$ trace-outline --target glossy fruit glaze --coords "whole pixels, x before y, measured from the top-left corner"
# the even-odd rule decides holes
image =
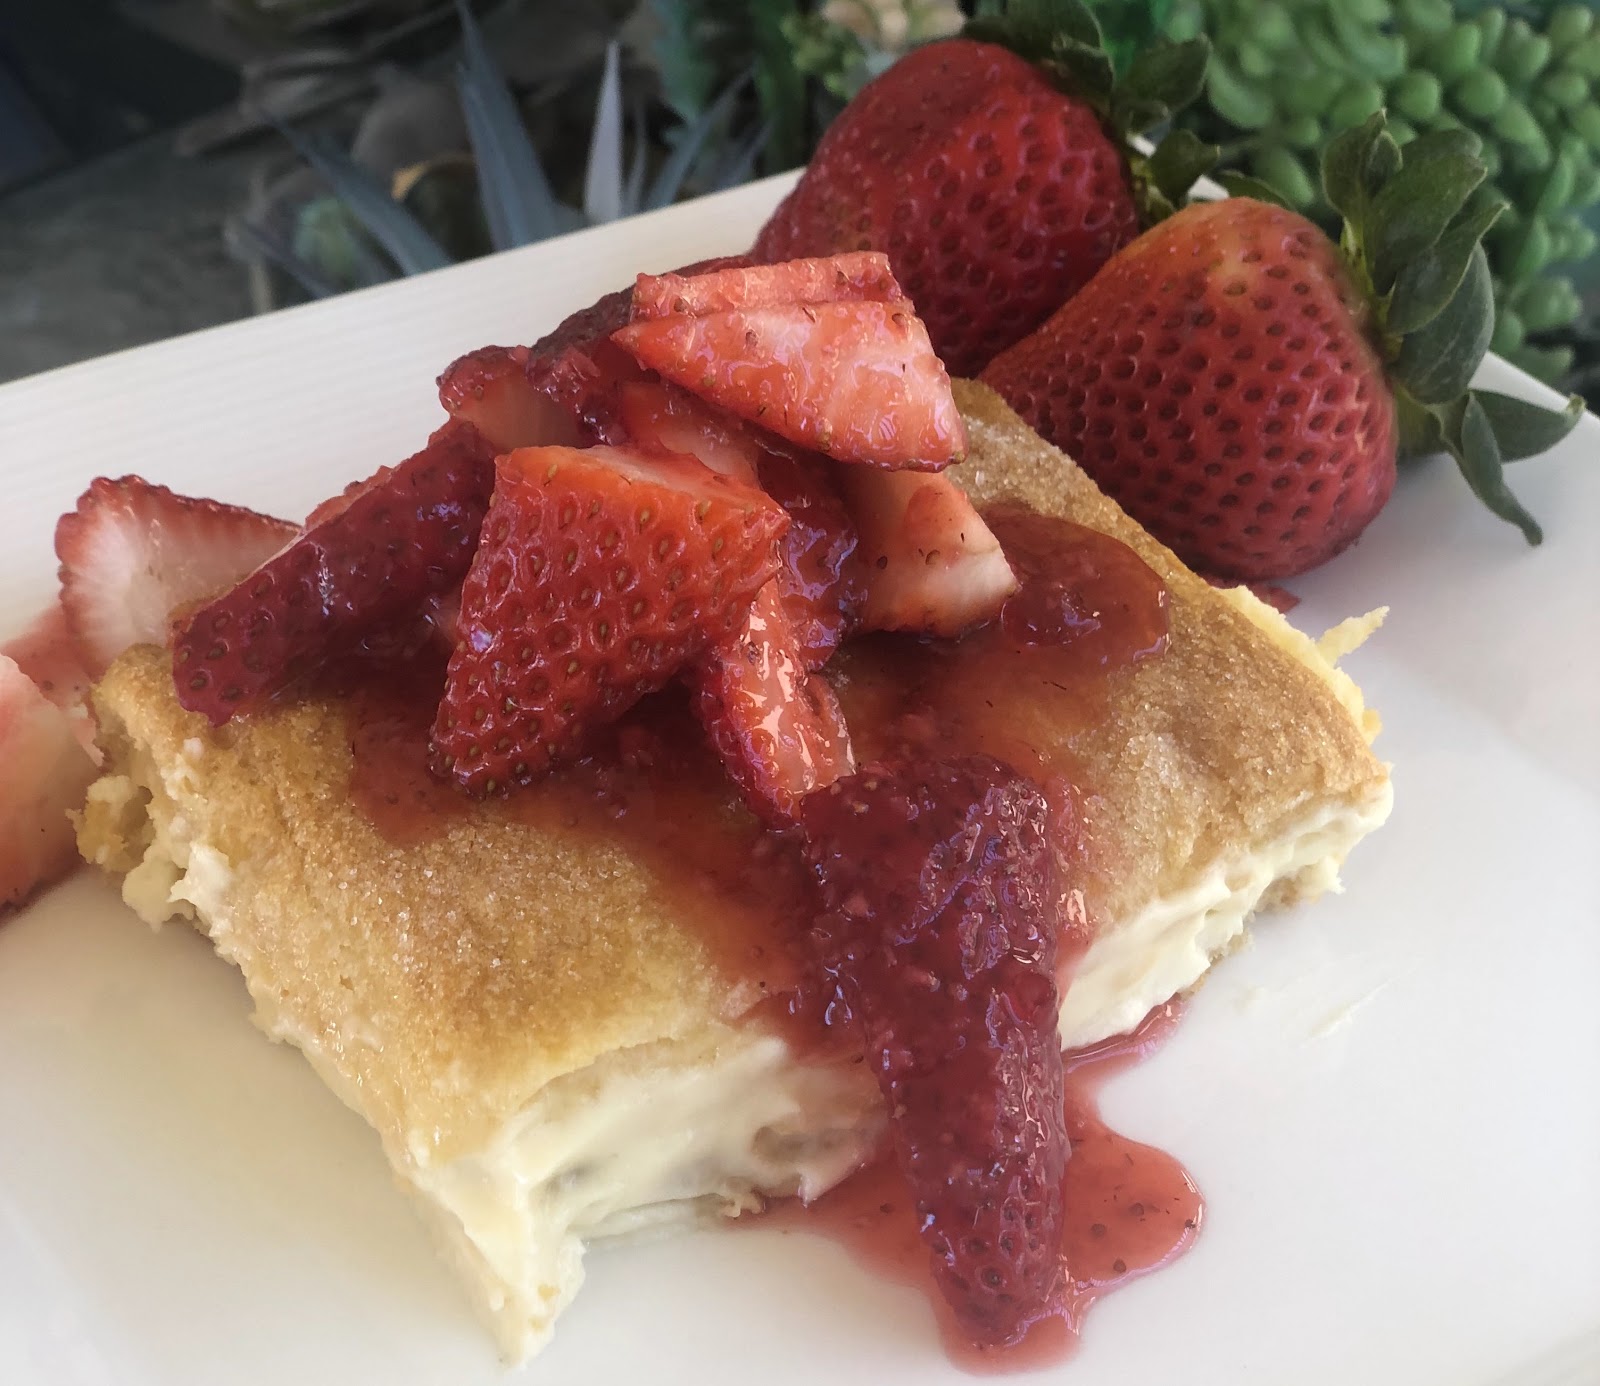
[[[998,1350],[974,1348],[930,1276],[928,1251],[918,1232],[913,1197],[895,1161],[887,1157],[860,1172],[808,1207],[792,1200],[775,1204],[752,1225],[827,1237],[840,1243],[857,1261],[888,1281],[925,1290],[946,1352],[958,1365],[980,1373],[1023,1371],[1061,1361],[1075,1346],[1086,1314],[1101,1296],[1173,1261],[1193,1243],[1203,1220],[1202,1198],[1184,1167],[1167,1153],[1110,1130],[1098,1116],[1098,1093],[1109,1077],[1153,1051],[1173,1031],[1182,1011],[1178,1002],[1157,1007],[1133,1033],[1065,1055],[1065,1121],[1072,1150],[1061,1185],[1065,1222],[1061,1251],[1066,1288],[1058,1313],[1036,1322],[1018,1345]]]

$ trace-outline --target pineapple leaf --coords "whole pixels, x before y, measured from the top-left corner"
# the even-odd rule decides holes
[[[597,100],[586,169],[584,193],[584,212],[591,224],[617,220],[624,212],[623,110],[620,71],[620,45],[614,39],[607,47],[603,74]]]
[[[324,135],[308,135],[270,116],[276,128],[306,162],[325,178],[339,198],[408,276],[450,265],[451,258],[411,213],[395,202],[381,182]]]
[[[328,298],[339,294],[342,290],[301,257],[280,237],[240,215],[227,221],[226,233],[244,250],[277,267],[298,283],[303,290],[314,299]]]
[[[456,75],[458,90],[478,171],[481,195],[492,244],[497,251],[546,239],[563,229],[559,208],[516,103],[493,58],[466,0],[456,0],[462,35],[462,52]]]
[[[648,169],[648,160],[650,143],[643,102],[634,101],[631,113],[633,152],[622,196],[623,215],[632,215],[642,210],[645,180]]]
[[[655,209],[669,205],[675,200],[690,170],[715,129],[730,115],[744,87],[752,77],[748,70],[734,79],[715,100],[693,120],[679,129],[677,143],[658,171],[644,199],[645,209]]]

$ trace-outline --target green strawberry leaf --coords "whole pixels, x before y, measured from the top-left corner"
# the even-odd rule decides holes
[[[1381,295],[1393,289],[1398,271],[1435,245],[1465,206],[1469,197],[1488,173],[1485,165],[1473,155],[1442,153],[1414,165],[1408,156],[1400,171],[1388,179],[1372,196],[1363,238],[1374,286]]]
[[[1150,185],[1174,208],[1185,196],[1195,181],[1209,172],[1220,156],[1219,147],[1205,143],[1188,129],[1173,129],[1148,157],[1144,173]]]
[[[1246,197],[1290,210],[1294,210],[1287,199],[1275,188],[1262,180],[1231,170],[1225,170],[1215,175],[1215,180],[1232,196]]]
[[[1483,237],[1507,209],[1503,200],[1484,189],[1487,172],[1476,136],[1459,129],[1439,130],[1412,140],[1401,153],[1381,110],[1331,141],[1323,162],[1326,199],[1346,218],[1339,244],[1357,286],[1370,296],[1397,411],[1399,461],[1448,451],[1478,498],[1495,514],[1520,528],[1529,543],[1541,542],[1540,527],[1505,485],[1504,464],[1543,452],[1573,429],[1583,404],[1574,398],[1559,412],[1469,386],[1495,334],[1495,302]]]
[[[1389,333],[1403,336],[1433,321],[1455,295],[1466,273],[1473,250],[1478,246],[1484,235],[1509,205],[1498,199],[1487,202],[1475,212],[1468,210],[1429,248],[1401,267],[1396,277],[1385,323]]]
[[[1418,136],[1405,145],[1403,151],[1404,164],[1409,167],[1442,156],[1464,155],[1477,158],[1482,152],[1482,140],[1476,133],[1464,127],[1454,127],[1435,130]]]
[[[1207,38],[1197,37],[1178,43],[1158,41],[1135,55],[1119,87],[1119,95],[1127,99],[1158,103],[1171,110],[1181,109],[1195,100],[1203,89],[1211,48]]]
[[[1349,222],[1364,224],[1369,200],[1367,168],[1379,136],[1385,132],[1384,117],[1380,110],[1361,124],[1346,129],[1329,142],[1323,159],[1323,188],[1327,202]]]
[[[1540,455],[1558,443],[1572,431],[1584,413],[1584,400],[1576,395],[1571,396],[1562,410],[1556,411],[1524,400],[1487,390],[1473,390],[1472,395],[1488,421],[1497,443],[1502,461],[1508,463]]]
[[[1390,373],[1418,402],[1427,405],[1444,404],[1463,394],[1487,351],[1493,328],[1492,284],[1484,250],[1480,245],[1473,247],[1461,283],[1442,311],[1403,339]]]
[[[1459,411],[1459,422],[1453,409],[1444,426],[1446,446],[1475,495],[1497,516],[1519,527],[1528,543],[1536,545],[1542,542],[1542,530],[1532,516],[1517,500],[1504,482],[1503,458],[1488,416],[1475,392],[1468,392]]]
[[[1108,110],[1113,98],[1115,75],[1110,57],[1103,50],[1070,38],[1058,37],[1043,64],[1048,68],[1056,68],[1065,73],[1069,89],[1074,91],[1103,113]]]

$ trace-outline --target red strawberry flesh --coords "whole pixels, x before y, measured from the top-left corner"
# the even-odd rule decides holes
[[[860,621],[867,630],[898,630],[953,638],[997,615],[1018,584],[1000,544],[962,490],[946,475],[840,466],[835,473],[859,535],[858,558],[865,585]]]
[[[858,1025],[890,1112],[894,1150],[916,1198],[919,1218],[939,1286],[974,1342],[987,1346],[1011,1344],[1058,1305],[1061,1286],[1062,1178],[1069,1149],[1063,1118],[1063,1069],[1057,1033],[1057,889],[1047,801],[1035,785],[991,758],[977,756],[942,762],[868,766],[807,799],[802,810],[807,855],[825,906],[810,936],[818,964],[837,991],[833,1020],[847,1011]]]
[[[824,676],[809,672],[775,578],[759,591],[737,635],[705,652],[689,676],[696,714],[729,775],[753,811],[771,827],[781,829],[793,825],[805,796],[854,771],[854,761],[847,726],[835,692]]]
[[[256,704],[368,632],[416,616],[426,600],[458,584],[470,564],[493,483],[493,449],[469,424],[450,422],[436,432],[422,451],[346,493],[340,505],[321,508],[322,518],[236,586],[197,610],[178,630],[174,643],[174,676],[179,703],[219,724]]]
[[[864,577],[857,553],[858,532],[832,477],[834,469],[822,458],[771,452],[762,456],[758,469],[761,487],[784,507],[791,523],[783,539],[783,564],[775,581],[798,648],[808,668],[817,669],[827,662],[844,638],[859,626],[864,594]]]
[[[134,644],[167,642],[172,616],[182,607],[215,596],[277,552],[298,533],[295,525],[236,506],[180,495],[135,476],[96,479],[56,525],[55,546],[60,565],[61,604],[87,673],[96,679],[120,653]]]
[[[646,367],[712,403],[793,443],[843,461],[880,467],[936,470],[965,457],[966,431],[951,394],[948,376],[929,345],[925,330],[907,304],[849,301],[736,310],[697,317],[685,314],[634,322],[613,337]]]
[[[736,634],[755,595],[777,569],[776,543],[786,523],[781,509],[758,490],[717,475],[692,459],[601,448],[526,448],[497,459],[493,501],[462,594],[458,639],[433,734],[436,767],[473,793],[489,793],[538,778],[560,757],[578,753],[588,732],[617,718],[646,693],[658,689],[708,646]]]
[[[697,317],[727,311],[858,300],[900,303],[906,297],[896,282],[886,257],[874,251],[798,260],[776,265],[737,266],[700,274],[639,275],[634,288],[631,305],[631,320],[653,319],[681,313]]]
[[[11,658],[0,654],[0,791],[0,911],[21,903],[37,889],[65,874],[78,859],[68,811],[82,808],[85,791],[96,772],[94,762],[77,737],[73,721],[65,711],[51,703]]]

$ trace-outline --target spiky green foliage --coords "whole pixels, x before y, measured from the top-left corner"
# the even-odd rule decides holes
[[[1475,205],[1503,199],[1509,207],[1485,238],[1497,313],[1493,348],[1542,379],[1559,381],[1573,364],[1571,347],[1540,344],[1539,337],[1573,328],[1583,305],[1565,267],[1588,259],[1597,240],[1580,213],[1600,200],[1600,26],[1591,8],[1578,2],[1545,7],[1533,23],[1498,6],[1451,5],[1450,0],[1178,0],[1166,24],[1170,36],[1207,32],[1214,49],[1205,102],[1191,118],[1198,133],[1222,145],[1225,161],[1273,185],[1290,205],[1325,219],[1329,213],[1316,177],[1316,154],[1335,134],[1387,107],[1391,134],[1403,146],[1420,134],[1464,128],[1478,135],[1488,176]]]

